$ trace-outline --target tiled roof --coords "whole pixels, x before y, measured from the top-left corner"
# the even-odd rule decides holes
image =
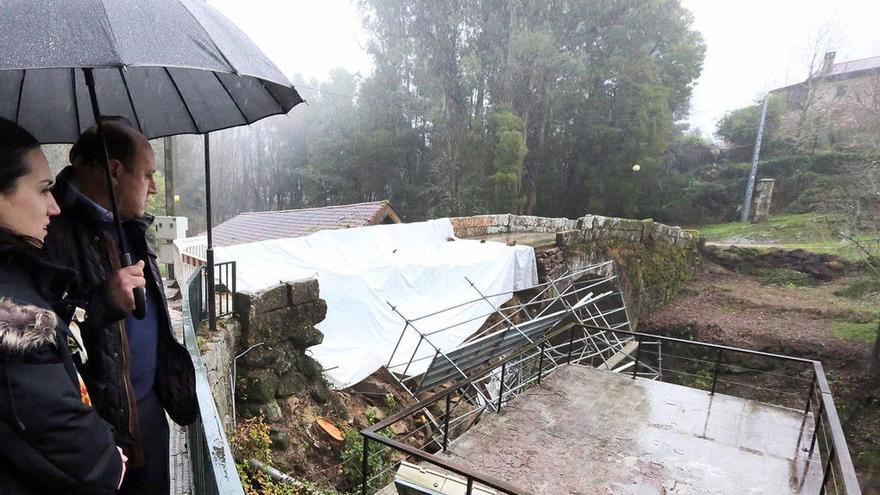
[[[831,76],[855,72],[880,68],[880,56],[879,56],[857,60],[835,63],[826,75]]]
[[[221,247],[273,239],[305,236],[321,230],[328,230],[363,226],[381,223],[387,215],[395,222],[400,222],[399,218],[387,200],[355,204],[291,210],[242,213],[214,227],[212,231],[214,246]]]

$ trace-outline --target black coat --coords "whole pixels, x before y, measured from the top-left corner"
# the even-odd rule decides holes
[[[38,250],[0,230],[0,494],[46,494],[50,493],[113,494],[121,475],[121,461],[110,426],[100,418],[96,411],[82,402],[78,381],[68,345],[69,332],[52,311],[44,293],[60,289],[71,274],[39,259]]]
[[[118,250],[112,237],[104,231],[94,217],[92,209],[81,201],[69,186],[70,167],[58,175],[53,193],[61,209],[61,214],[52,218],[43,250],[52,262],[70,268],[76,273],[64,302],[54,305],[60,316],[69,320],[75,306],[86,310],[85,322],[79,324],[89,359],[81,370],[97,410],[114,427],[117,441],[127,453],[133,466],[140,465],[142,450],[140,444],[136,402],[129,374],[130,358],[123,311],[113,305],[106,291],[106,280],[119,266]],[[156,371],[154,389],[163,407],[177,424],[186,425],[195,421],[197,410],[194,368],[189,352],[175,339],[167,306],[160,303]],[[131,243],[129,247],[139,258],[148,260],[144,269],[148,284],[154,284],[158,294],[164,294],[156,254],[147,239],[147,230],[153,219],[149,218],[124,222],[123,226]]]

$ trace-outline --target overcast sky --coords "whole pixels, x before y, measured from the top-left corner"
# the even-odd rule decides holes
[[[696,29],[702,33],[707,45],[703,74],[697,82],[692,101],[691,123],[707,135],[714,131],[715,123],[725,112],[750,104],[771,89],[803,80],[807,72],[807,61],[817,32],[830,27],[832,47],[837,50],[837,62],[880,55],[880,0],[682,0],[683,5],[694,12]],[[297,85],[308,100],[311,90],[307,87],[311,79],[324,80],[332,68],[341,67],[366,75],[371,71],[371,61],[365,50],[367,35],[362,29],[355,3],[347,0],[208,0],[244,30]],[[294,76],[302,73],[301,81]]]

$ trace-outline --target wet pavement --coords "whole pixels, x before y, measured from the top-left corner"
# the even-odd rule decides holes
[[[812,418],[805,422],[801,412],[742,399],[666,383],[601,371],[582,366],[562,366],[538,387],[532,388],[506,405],[501,415],[487,414],[479,424],[451,443],[446,456],[459,464],[522,488],[523,493],[544,494],[630,494],[634,495],[747,494],[771,494],[775,495],[817,493],[822,474],[818,462],[807,462],[806,453],[812,433]]]
[[[169,451],[170,459],[169,464],[172,495],[188,495],[192,493],[191,486],[191,472],[189,451],[186,433],[186,429],[176,424],[168,416],[168,421],[170,428],[170,438]],[[173,303],[169,302],[169,310],[175,335],[179,341],[183,342],[183,327],[182,314]]]

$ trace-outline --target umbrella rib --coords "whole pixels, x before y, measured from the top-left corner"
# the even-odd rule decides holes
[[[77,135],[82,134],[82,128],[80,120],[79,107],[78,102],[76,80],[76,75],[75,77],[76,69],[71,67],[71,78],[72,88],[73,102],[75,113],[75,120],[77,128]]]
[[[201,133],[200,129],[193,115],[191,110],[184,97],[176,81],[170,72],[167,67],[163,67],[163,69],[172,83],[175,89],[183,104],[185,109],[195,128],[197,133]]]
[[[213,71],[212,72],[218,82],[225,91],[234,104],[239,113],[240,113],[246,124],[248,123],[248,119],[241,108],[238,103],[232,95],[231,93],[220,78],[217,72]]]
[[[283,105],[281,103],[269,89],[266,85],[266,83],[263,79],[257,78],[263,88],[277,104],[281,113],[281,114],[285,114]]]
[[[141,133],[145,133],[143,127],[133,101],[128,83],[124,73],[123,67],[117,67],[125,89],[126,93],[128,99],[137,124],[138,128]]]
[[[22,71],[22,76],[20,82],[18,94],[18,99],[16,109],[16,113],[15,122],[18,123],[20,116],[20,111],[22,102],[22,98],[24,82],[27,72],[27,68]]]

